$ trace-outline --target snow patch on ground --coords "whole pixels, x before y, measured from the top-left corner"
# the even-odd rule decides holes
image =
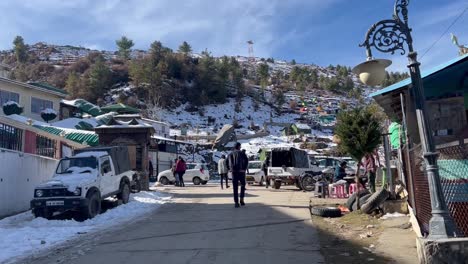
[[[62,243],[81,236],[85,233],[89,233],[94,232],[118,225],[137,219],[155,209],[168,201],[172,197],[156,192],[141,192],[136,194],[132,194],[128,204],[118,206],[92,219],[87,220],[83,222],[79,222],[72,220],[48,220],[41,218],[34,218],[30,211],[0,220],[0,263],[11,263],[20,258],[49,249]]]

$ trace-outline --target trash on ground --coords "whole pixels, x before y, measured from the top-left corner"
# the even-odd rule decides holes
[[[388,213],[381,217],[380,219],[384,220],[387,219],[395,218],[400,217],[406,217],[407,215],[396,212],[394,213]]]

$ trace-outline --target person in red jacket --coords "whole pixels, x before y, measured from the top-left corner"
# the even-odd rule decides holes
[[[182,157],[180,155],[179,158],[176,164],[175,172],[178,178],[179,182],[179,186],[181,187],[185,187],[184,181],[183,178],[184,173],[185,175],[186,167],[186,163]]]

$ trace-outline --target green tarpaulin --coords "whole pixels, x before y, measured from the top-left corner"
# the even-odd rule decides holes
[[[392,123],[391,123],[388,129],[388,131],[390,135],[390,143],[392,147],[392,148],[396,149],[400,148],[400,139],[403,144],[405,144],[405,139],[404,132],[402,126],[398,123],[394,122]]]
[[[101,107],[101,110],[105,112],[116,112],[120,114],[136,114],[140,113],[140,110],[123,104],[122,103],[118,103],[118,104],[111,105],[103,107]]]
[[[90,146],[97,146],[99,142],[99,138],[97,134],[93,133],[86,133],[79,130],[63,129],[57,127],[47,126],[35,125],[33,126],[51,134],[62,136],[67,139],[74,141],[78,143],[83,144],[85,143]]]

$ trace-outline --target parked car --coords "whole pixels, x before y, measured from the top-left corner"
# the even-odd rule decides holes
[[[313,191],[315,188],[315,184],[317,180],[316,176],[320,175],[322,173],[320,168],[316,165],[312,164],[306,151],[295,148],[274,148],[268,151],[270,157],[268,161],[268,174],[266,178],[275,189],[279,189],[283,183],[288,184],[294,184],[299,188],[306,191]]]
[[[206,185],[210,178],[209,170],[206,164],[200,163],[186,163],[187,169],[183,177],[185,183],[192,182],[196,185],[200,185],[201,184]],[[160,172],[158,175],[158,180],[161,184],[165,185],[174,184],[175,180],[173,173],[171,169]]]
[[[133,181],[137,181],[137,173],[131,170],[127,147],[101,147],[81,149],[76,151],[74,156],[61,159],[51,180],[43,183],[36,187],[34,191],[34,197],[30,203],[32,211],[35,217],[43,217],[47,219],[51,218],[56,212],[73,211],[75,218],[84,219],[93,218],[101,212],[101,203],[105,198],[115,196],[124,203],[128,203]]]
[[[246,182],[250,184],[252,183],[256,183],[262,186],[265,180],[265,177],[264,172],[262,168],[263,166],[263,162],[261,161],[249,161],[248,166],[248,171],[246,175]]]

